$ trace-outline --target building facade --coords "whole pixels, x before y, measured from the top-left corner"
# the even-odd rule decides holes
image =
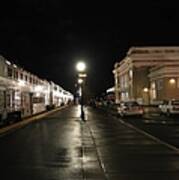
[[[116,103],[121,101],[136,100],[142,104],[156,104],[165,99],[179,99],[179,47],[133,47],[128,50],[126,57],[120,62],[117,62],[114,67],[113,74],[114,72],[115,86],[115,97]]]

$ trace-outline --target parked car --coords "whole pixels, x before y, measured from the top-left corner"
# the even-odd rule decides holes
[[[162,104],[158,106],[160,107],[159,108],[162,114],[164,114],[168,116],[176,114],[179,114],[179,100],[164,100]]]
[[[118,112],[121,117],[126,116],[130,116],[137,115],[142,116],[144,112],[143,109],[144,108],[135,101],[128,101],[126,102],[121,102],[118,108],[117,107]]]
[[[120,103],[115,103],[110,106],[110,110],[112,114],[118,114],[118,108],[120,107]]]

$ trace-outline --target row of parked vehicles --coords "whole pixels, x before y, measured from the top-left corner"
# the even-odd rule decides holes
[[[162,104],[159,105],[159,107],[161,114],[168,115],[166,116],[175,115],[179,114],[179,100],[172,99],[174,100],[164,100]]]
[[[117,104],[113,103],[114,104],[108,104],[108,107],[116,113],[122,117],[127,116],[132,116],[136,115],[139,116],[143,116],[145,112],[145,108],[151,109],[155,109],[155,111],[153,110],[154,112],[159,114],[168,116],[175,115],[179,114],[179,100],[173,99],[169,100],[163,100],[159,105],[149,106],[145,106],[140,104],[136,101],[129,101],[121,102]],[[102,106],[106,104],[101,102],[96,104],[98,105],[96,106]],[[153,111],[152,110],[148,110],[149,113]]]
[[[129,101],[121,102],[117,104],[112,101],[93,101],[93,103],[91,105],[95,107],[108,107],[109,110],[114,112],[116,115],[116,113],[120,115],[122,117],[127,116],[131,116],[135,115],[142,116],[144,113],[144,109],[142,105],[141,105],[136,101]]]
[[[73,101],[73,95],[54,82],[43,79],[31,73],[9,61],[2,56],[0,56],[0,125],[4,124],[8,124],[9,122],[21,120],[23,118],[37,114],[57,107],[68,104]]]
[[[121,117],[128,116],[132,116],[136,115],[139,116],[143,116],[144,112],[144,110],[142,106],[142,104],[141,106],[138,102],[134,101],[125,101],[127,102],[122,102],[118,104],[114,104],[112,107],[112,109],[116,111]]]

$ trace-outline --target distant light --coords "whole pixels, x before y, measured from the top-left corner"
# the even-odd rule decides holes
[[[35,91],[38,92],[43,90],[43,87],[41,85],[37,85],[36,87],[35,85]]]
[[[17,65],[13,64],[13,67],[16,68],[17,68]]]
[[[114,92],[115,88],[114,90],[114,87],[112,87],[106,90],[107,93]]]
[[[144,92],[148,92],[150,90],[148,88],[144,88],[143,90]]]
[[[170,84],[175,84],[176,82],[177,81],[173,78],[172,77],[169,81]]]
[[[133,72],[131,68],[129,71],[129,75],[131,79],[133,76]]]
[[[40,97],[40,93],[38,91],[36,94],[36,97]]]
[[[86,64],[83,62],[78,62],[76,66],[77,71],[82,72],[84,72],[86,68]]]
[[[20,79],[18,83],[19,85],[20,86],[25,86],[25,81],[21,80]]]
[[[78,75],[80,78],[84,78],[87,77],[87,74],[85,73],[81,73]]]
[[[83,83],[83,79],[78,79],[78,83],[81,84]]]
[[[7,60],[6,61],[5,60],[6,64],[11,65],[11,62]]]

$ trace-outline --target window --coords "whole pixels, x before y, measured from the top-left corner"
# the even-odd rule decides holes
[[[128,100],[129,98],[128,92],[122,92],[121,95],[121,100],[124,101]]]
[[[13,75],[13,71],[11,67],[8,67],[7,72],[8,70],[7,74],[8,72],[8,77],[12,77]]]
[[[27,83],[28,79],[28,76],[26,74],[25,76],[25,80]]]
[[[14,76],[15,79],[18,79],[18,71],[15,71]]]
[[[44,97],[33,97],[33,103],[36,104],[40,103],[44,103],[45,101]]]
[[[37,79],[33,78],[33,84],[36,84],[36,80]]]
[[[23,73],[20,73],[20,79],[23,80]]]
[[[32,77],[30,77],[30,83],[32,83]]]
[[[163,89],[163,79],[161,79],[157,81],[157,89],[159,90]]]

